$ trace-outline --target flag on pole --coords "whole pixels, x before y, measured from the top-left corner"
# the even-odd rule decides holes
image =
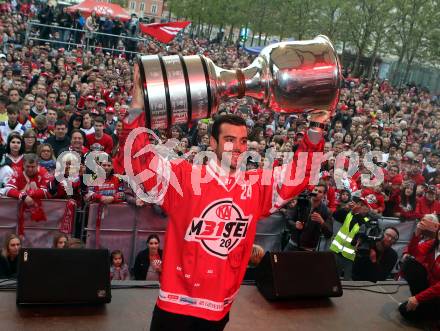
[[[179,32],[192,22],[186,21],[180,22],[157,23],[149,24],[140,24],[140,29],[142,33],[148,34],[159,41],[163,43],[168,43],[172,41],[176,37]]]

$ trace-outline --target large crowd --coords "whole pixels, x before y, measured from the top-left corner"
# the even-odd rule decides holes
[[[124,53],[125,47],[119,39],[94,38],[92,34],[62,33],[39,27],[31,31],[34,35],[52,42],[32,40],[25,45],[26,23],[30,18],[38,18],[44,23],[87,30],[87,20],[98,31],[120,35],[125,28],[128,34],[132,26],[116,22],[106,23],[110,18],[84,18],[79,13],[69,14],[64,10],[56,14],[51,7],[32,2],[8,1],[0,5],[0,186],[2,195],[22,200],[29,207],[35,207],[34,217],[38,219],[38,201],[45,198],[74,199],[77,208],[82,208],[86,202],[100,202],[104,204],[127,202],[139,206],[144,205],[123,182],[120,177],[124,172],[112,163],[112,157],[118,156],[123,120],[130,106],[133,86],[133,57]],[[326,132],[324,152],[329,154],[320,171],[320,183],[323,187],[323,201],[337,222],[341,209],[346,209],[353,196],[364,200],[375,215],[400,218],[401,222],[421,219],[426,215],[440,215],[440,96],[413,84],[395,88],[387,80],[354,78],[345,69],[344,74],[345,82],[335,114]],[[267,149],[272,148],[281,154],[295,151],[303,139],[308,126],[307,118],[299,114],[277,113],[249,98],[231,100],[221,105],[218,113],[191,126],[175,126],[170,130],[156,130],[163,143],[173,137],[181,142],[174,148],[178,155],[191,161],[196,152],[209,150],[210,126],[215,117],[225,114],[237,114],[245,120],[248,130],[248,148],[264,156]],[[180,38],[166,45],[145,39],[130,50],[147,54],[204,54],[222,68],[244,68],[254,59],[242,49],[203,39],[195,39],[183,34]],[[74,151],[85,157],[90,151],[102,151],[111,157],[101,164],[106,173],[105,185],[85,186],[81,177],[87,170],[83,164],[70,191],[56,173],[56,158],[61,154],[67,163],[72,161],[69,151]],[[353,151],[359,154],[360,167],[351,172],[349,161],[345,162],[342,169],[335,168],[337,157],[343,151]],[[372,179],[372,172],[362,160],[374,151],[373,164],[383,170],[384,180],[367,186],[364,179]],[[114,252],[113,259],[123,264],[122,252]],[[85,38],[91,39],[95,48],[82,47]],[[248,168],[260,168],[264,163],[248,162]],[[118,277],[127,278],[127,270],[117,270]],[[74,46],[55,41],[73,41]],[[39,177],[30,184],[29,177]],[[344,224],[345,215],[338,221]],[[318,224],[321,220],[317,215],[315,219]]]

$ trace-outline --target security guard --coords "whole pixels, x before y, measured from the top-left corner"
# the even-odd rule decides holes
[[[370,210],[370,206],[367,200],[359,196],[354,195],[348,209],[341,209],[334,213],[334,220],[343,224],[342,225],[339,231],[334,238],[330,247],[330,250],[336,253],[336,257],[339,275],[344,274],[344,280],[352,280],[352,269],[356,254],[356,245],[353,245],[353,241],[360,228],[363,223],[369,222],[369,218],[367,216]]]

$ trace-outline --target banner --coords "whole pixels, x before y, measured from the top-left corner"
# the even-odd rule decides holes
[[[179,32],[192,22],[186,21],[180,22],[157,23],[149,24],[140,24],[140,29],[142,33],[146,33],[159,41],[163,43],[168,43],[172,41],[176,37]]]

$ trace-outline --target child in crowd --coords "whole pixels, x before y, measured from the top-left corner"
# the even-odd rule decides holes
[[[110,276],[111,280],[128,280],[129,278],[129,270],[127,265],[124,261],[124,257],[122,251],[120,250],[114,250],[111,254],[111,259]]]
[[[53,244],[52,248],[66,248],[67,242],[68,242],[68,238],[66,234],[60,233],[56,235],[55,235],[53,240]]]

